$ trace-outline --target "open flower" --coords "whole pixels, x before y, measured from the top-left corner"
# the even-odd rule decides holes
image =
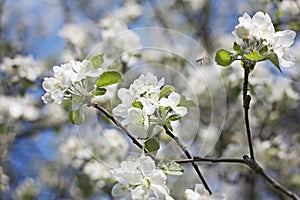
[[[46,93],[42,97],[43,103],[50,103],[54,102],[60,104],[61,104],[64,99],[69,99],[73,97],[81,101],[87,101],[93,96],[93,92],[95,89],[95,85],[89,85],[88,79],[99,77],[102,73],[103,69],[94,67],[91,61],[85,60],[82,62],[73,60],[68,63],[63,64],[60,66],[53,66],[54,76],[52,77],[45,77],[42,86]]]
[[[179,120],[179,119],[187,114],[187,108],[179,105],[181,100],[181,95],[173,91],[175,88],[171,86],[164,87],[164,78],[158,80],[158,78],[151,73],[147,73],[146,75],[142,75],[133,82],[128,89],[121,88],[118,92],[118,96],[122,102],[118,106],[113,109],[113,114],[122,118],[123,118],[122,123],[123,125],[127,125],[129,130],[132,130],[133,135],[137,135],[142,138],[146,138],[146,134],[151,134],[151,131],[147,132],[148,128],[158,125],[162,126],[173,121]]]
[[[186,115],[187,113],[187,108],[182,106],[178,106],[180,102],[180,95],[178,93],[174,92],[173,92],[166,98],[162,98],[160,101],[160,105],[166,107],[170,107],[174,113],[180,115],[182,117]]]
[[[292,52],[288,49],[294,42],[296,34],[294,31],[288,30],[280,31],[276,32],[270,16],[266,13],[261,12],[257,12],[252,18],[246,13],[238,19],[239,23],[234,29],[233,34],[244,40],[249,41],[245,43],[248,47],[248,50],[246,50],[246,53],[251,53],[255,51],[259,52],[262,50],[259,48],[267,47],[267,53],[273,53],[273,52],[277,55],[280,65],[287,67],[292,66],[295,62],[295,58]],[[263,60],[267,59],[270,57],[265,57],[265,59],[260,59]]]
[[[142,156],[134,161],[123,161],[121,164],[121,168],[112,170],[111,171],[115,179],[119,182],[113,187],[112,192],[113,196],[118,197],[127,195],[127,199],[140,200],[148,200],[149,198],[160,199],[172,200],[173,199],[169,194],[169,189],[167,188],[166,181],[167,177],[162,171],[156,168],[155,163],[149,156]]]
[[[295,60],[296,61],[293,53],[288,49],[294,42],[295,36],[296,38],[296,34],[294,31],[288,30],[284,30],[286,31],[279,31],[275,33],[274,38],[272,45],[274,52],[277,54],[280,64],[285,67],[289,67],[295,64]]]
[[[242,39],[249,39],[254,36],[253,35],[253,34],[255,27],[251,18],[247,13],[244,13],[243,16],[238,18],[239,23],[235,28],[233,32],[233,34],[237,36]]]
[[[214,194],[210,195],[208,191],[206,190],[202,184],[197,184],[195,185],[195,189],[194,191],[190,189],[186,189],[185,192],[185,199],[188,200],[225,200],[225,196],[223,195],[218,194]]]

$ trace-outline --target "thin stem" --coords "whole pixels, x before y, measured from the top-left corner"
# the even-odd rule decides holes
[[[185,154],[188,159],[192,159],[192,157],[187,148],[180,140],[180,139],[171,132],[165,125],[164,128],[166,132],[166,134],[170,136],[177,144]],[[196,172],[204,186],[207,191],[211,194],[213,194],[212,193],[207,183],[198,166],[192,160],[191,163]]]
[[[202,162],[219,163],[238,163],[245,164],[245,161],[242,159],[223,158],[217,159],[219,158],[207,158],[197,157],[197,156],[191,159],[184,159],[174,161],[177,163],[183,163],[198,162]]]
[[[243,102],[244,114],[244,118],[246,129],[247,136],[249,149],[251,159],[255,160],[254,152],[253,148],[251,132],[250,128],[249,119],[249,107],[251,99],[251,97],[252,96],[248,95],[248,81],[250,70],[252,66],[251,64],[247,64],[247,62],[244,62],[244,74],[243,93]]]
[[[253,159],[246,155],[242,157],[244,158],[243,159],[225,158],[204,158],[197,156],[191,159],[187,159],[175,160],[176,163],[193,163],[197,162],[210,163],[228,163],[243,164],[248,166],[249,168],[262,177],[268,182],[277,190],[278,190],[289,197],[294,200],[300,200],[300,197],[295,193],[294,193],[286,188],[277,181],[268,175],[260,165]]]
[[[92,103],[89,105],[95,108],[102,113],[108,118],[117,126],[121,129],[122,129],[125,134],[130,138],[133,143],[146,153],[154,160],[156,161],[157,160],[155,156],[149,152],[146,148],[143,148],[143,145],[132,135],[131,134],[116,118],[103,107],[99,105],[96,103]]]

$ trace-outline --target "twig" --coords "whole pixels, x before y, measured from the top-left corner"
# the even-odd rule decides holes
[[[193,157],[195,158],[189,159],[184,159],[174,161],[177,163],[183,163],[198,162],[202,162],[219,163],[238,163],[245,164],[245,161],[242,159],[223,158],[217,159],[219,158],[204,158],[197,156]]]
[[[258,163],[253,159],[246,155],[245,156],[244,154],[243,159],[223,158],[205,158],[199,157],[197,156],[191,159],[185,159],[175,160],[176,163],[190,163],[199,162],[218,163],[229,163],[242,164],[246,165],[252,170],[261,176],[275,188],[292,199],[295,200],[300,200],[300,197],[296,194],[286,188],[277,181],[268,175]]]
[[[187,148],[180,140],[177,136],[175,136],[164,124],[164,128],[166,132],[166,134],[170,136],[177,144],[185,154],[186,155],[188,159],[192,159],[192,157]],[[207,183],[198,166],[192,160],[191,163],[196,172],[204,186],[207,191],[211,194],[213,194],[212,193]]]
[[[143,148],[143,145],[132,135],[131,134],[116,118],[103,107],[99,105],[96,103],[92,103],[89,105],[95,108],[102,113],[108,118],[117,126],[121,129],[122,129],[125,134],[131,139],[133,143],[141,149],[145,151],[152,159],[156,161],[157,159],[154,155],[149,152],[146,148]]]
[[[246,61],[243,62],[244,71],[244,75],[243,92],[243,99],[244,117],[245,123],[247,136],[249,149],[251,159],[255,160],[254,152],[253,148],[252,139],[249,122],[249,112],[251,97],[252,96],[248,95],[248,80],[251,68],[252,70],[254,66],[253,64]]]

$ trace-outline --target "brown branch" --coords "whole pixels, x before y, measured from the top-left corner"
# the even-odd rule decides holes
[[[157,161],[158,159],[145,148],[143,148],[143,145],[132,135],[131,134],[116,118],[103,107],[99,105],[96,103],[92,103],[88,106],[91,106],[95,108],[102,113],[108,118],[117,126],[130,138],[132,142],[150,156],[153,160]]]
[[[245,156],[244,154],[243,159],[225,158],[204,158],[197,156],[191,159],[187,159],[175,160],[176,163],[192,163],[196,162],[217,163],[228,163],[243,164],[248,166],[249,168],[262,177],[268,182],[272,185],[272,187],[294,200],[300,200],[300,197],[295,193],[294,193],[286,188],[277,181],[267,174],[261,166],[253,159],[246,155]]]
[[[175,136],[164,124],[164,128],[165,130],[167,135],[168,135],[174,140],[184,153],[188,159],[192,159],[192,157],[187,148],[180,140],[177,136]],[[207,183],[198,166],[192,160],[191,163],[196,172],[205,188],[211,195],[212,193]]]

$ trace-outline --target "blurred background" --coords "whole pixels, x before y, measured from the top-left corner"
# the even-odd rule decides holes
[[[241,98],[242,70],[238,62],[227,68],[217,67],[219,74],[210,73],[213,63],[214,53],[221,48],[232,50],[233,42],[236,38],[231,34],[239,18],[245,11],[252,16],[257,11],[267,11],[271,17],[276,30],[292,29],[298,33],[292,49],[296,57],[296,65],[290,68],[283,68],[281,73],[269,63],[258,64],[250,76],[250,91],[253,98],[251,105],[250,121],[253,134],[255,153],[259,162],[269,174],[288,188],[300,194],[300,106],[299,101],[300,83],[300,43],[299,39],[300,23],[300,0],[225,0],[169,0],[165,1],[153,0],[146,1],[130,0],[119,1],[115,0],[62,0],[0,0],[0,164],[0,199],[115,199],[109,194],[115,182],[108,169],[113,166],[118,167],[121,161],[129,157],[128,152],[137,151],[123,134],[111,124],[100,116],[92,118],[77,131],[68,121],[69,104],[43,104],[41,100],[43,93],[41,85],[43,78],[52,75],[52,67],[73,60],[83,60],[101,42],[106,41],[99,49],[105,53],[105,60],[112,62],[114,68],[126,72],[143,63],[159,63],[181,72],[189,81],[189,88],[185,88],[184,83],[177,83],[176,75],[169,73],[169,79],[183,94],[189,94],[191,87],[197,99],[199,110],[191,119],[197,119],[198,129],[192,133],[193,141],[189,142],[195,155],[199,153],[203,140],[215,140],[213,131],[207,129],[211,122],[212,110],[219,110],[224,121],[222,125],[220,138],[212,150],[206,153],[211,157],[223,157],[240,158],[248,152],[244,129]],[[243,166],[231,164],[199,164],[212,190],[226,194],[228,199],[268,199],[272,200],[287,199],[281,194],[272,189],[265,181]],[[175,40],[176,47],[186,54],[205,56],[213,59],[198,65],[210,81],[197,76],[185,59],[174,54],[167,54],[156,51],[129,50],[142,48],[143,35],[130,30],[143,27],[160,27],[175,30],[188,36],[203,46],[206,52],[197,52],[184,43]],[[198,180],[188,165],[183,165],[186,169],[183,177],[169,177],[168,184],[174,199],[183,199],[184,189],[193,187]],[[220,78],[226,93],[225,102],[212,106],[211,97],[218,97],[209,93],[210,84]],[[114,97],[118,86],[115,86],[98,102],[110,109],[112,104],[110,99]],[[191,136],[188,129],[180,129],[187,131],[181,136],[184,141]],[[168,155],[173,149],[163,150],[161,156]],[[114,37],[127,30],[126,37]],[[194,121],[188,121],[184,127],[188,127]],[[213,124],[218,132],[220,124]],[[162,144],[168,143],[162,137]],[[97,157],[98,161],[92,158]]]

